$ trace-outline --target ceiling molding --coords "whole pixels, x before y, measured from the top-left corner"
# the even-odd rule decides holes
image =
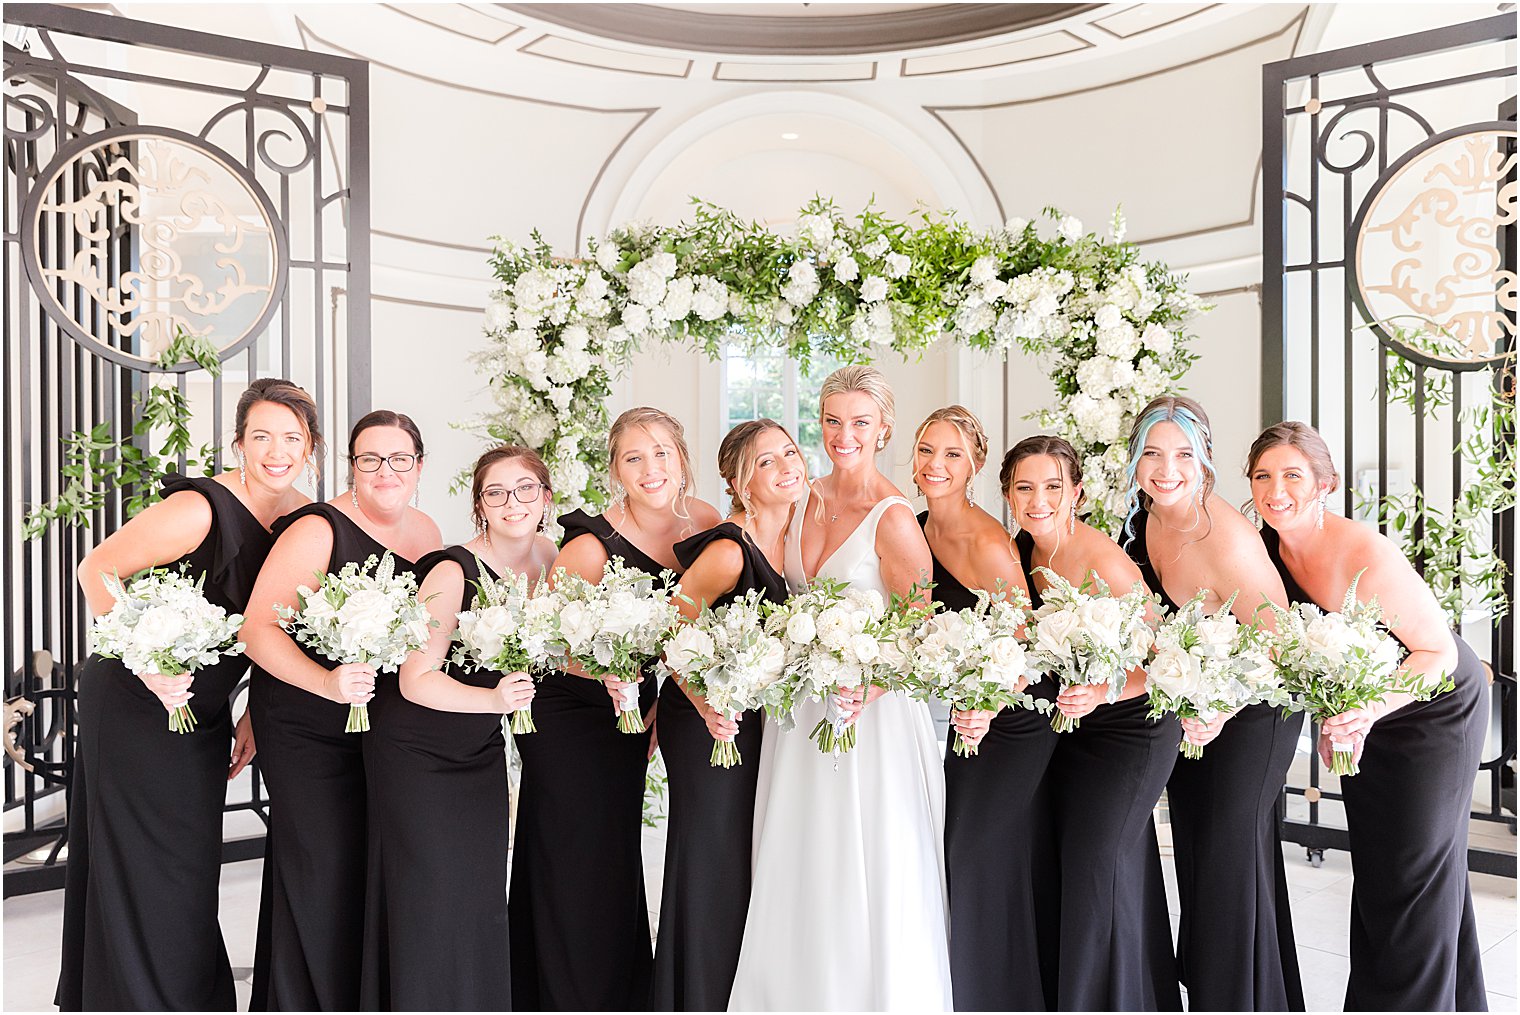
[[[793,56],[852,55],[917,49],[972,41],[1043,25],[1104,7],[1095,3],[1005,3],[951,4],[881,13],[802,17],[725,14],[679,10],[642,3],[501,4],[497,5],[513,13],[597,37],[645,46],[709,53]]]

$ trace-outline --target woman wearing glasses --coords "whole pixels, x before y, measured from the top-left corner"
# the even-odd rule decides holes
[[[380,409],[359,419],[350,434],[351,487],[329,502],[306,505],[275,524],[276,541],[254,587],[242,636],[254,665],[249,700],[271,803],[252,1001],[252,1010],[357,1010],[359,1003],[364,925],[367,818],[363,736],[344,732],[349,704],[368,703],[375,697],[376,671],[367,664],[336,664],[300,646],[280,628],[273,608],[297,603],[297,586],[314,584],[314,576],[392,552],[399,572],[442,544],[439,529],[427,515],[408,505],[415,493],[423,459],[423,442],[415,423],[405,415]]]
[[[473,540],[426,555],[416,569],[422,580],[418,597],[436,621],[428,645],[406,659],[396,683],[382,681],[370,706],[372,729],[364,739],[370,822],[369,885],[366,904],[365,967],[361,1003],[364,1010],[510,1010],[506,893],[509,828],[509,795],[501,714],[529,706],[535,684],[525,672],[466,671],[447,662],[460,611],[473,608],[479,580],[525,575],[531,583],[545,576],[557,549],[542,533],[550,495],[548,470],[540,456],[525,447],[506,445],[489,450],[475,463],[472,485]]]

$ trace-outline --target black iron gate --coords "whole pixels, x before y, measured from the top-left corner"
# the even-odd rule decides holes
[[[1270,64],[1263,69],[1264,184],[1262,422],[1303,418],[1321,430],[1344,467],[1343,513],[1373,521],[1404,544],[1492,673],[1494,717],[1479,786],[1486,798],[1472,816],[1515,829],[1515,620],[1513,608],[1495,622],[1494,598],[1514,602],[1513,429],[1516,321],[1515,246],[1516,184],[1513,16],[1501,16],[1449,28]],[[1323,809],[1340,795],[1322,787],[1318,759],[1311,756],[1307,785],[1286,787],[1287,794],[1304,798],[1307,820],[1287,819],[1283,836],[1315,851],[1348,846],[1344,829],[1325,822]],[[1470,868],[1515,877],[1514,851],[1473,844]]]
[[[368,64],[358,61],[41,4],[9,4],[4,11],[6,197],[3,240],[7,304],[0,377],[4,432],[4,545],[0,553],[8,730],[14,722],[5,770],[5,896],[61,886],[66,788],[72,761],[74,674],[83,657],[86,614],[73,574],[86,550],[122,523],[141,488],[106,489],[69,473],[68,437],[92,431],[99,458],[110,463],[130,447],[186,471],[221,469],[235,402],[246,384],[261,376],[290,377],[314,395],[328,433],[341,433],[370,403],[369,319]],[[54,523],[41,536],[26,531],[27,515],[43,504],[81,504],[82,526]],[[187,405],[192,427],[180,436],[140,424],[145,411]],[[228,810],[268,817],[256,770]],[[227,843],[227,861],[261,855],[263,833],[243,820],[245,835]]]

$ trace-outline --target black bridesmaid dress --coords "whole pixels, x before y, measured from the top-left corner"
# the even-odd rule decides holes
[[[967,758],[947,749],[944,764],[946,787],[945,849],[950,921],[949,947],[955,1008],[960,1011],[1045,1011],[1055,1008],[1059,919],[1058,863],[1046,771],[1058,741],[1046,715],[1026,709],[1004,708],[993,719],[977,755]],[[953,611],[975,606],[976,596],[934,558],[932,599]],[[1058,690],[1048,677],[1028,688],[1031,695],[1052,702]],[[928,512],[919,515],[920,526],[927,523]]]
[[[532,707],[537,733],[514,738],[522,763],[508,907],[513,1001],[519,1010],[647,1010],[653,961],[641,850],[643,803],[650,735],[619,732],[613,703],[602,682],[566,673],[549,673],[540,685]],[[560,517],[564,543],[589,532],[626,565],[657,575],[663,567],[619,534],[603,517],[576,511]],[[656,702],[656,680],[648,673],[640,684],[639,706],[646,715]]]
[[[218,919],[224,805],[233,726],[229,696],[249,666],[246,657],[235,656],[200,670],[194,677],[192,708],[200,725],[188,735],[170,732],[165,707],[120,660],[90,655],[78,677],[78,740],[71,790],[61,967],[55,1002],[62,1010],[236,1010],[234,983]],[[214,517],[208,535],[196,549],[168,566],[204,579],[205,598],[231,613],[242,613],[273,539],[231,490],[211,479],[169,476],[162,483],[164,497],[191,489],[208,500]]]
[[[1082,718],[1079,728],[1059,735],[1048,773],[1061,863],[1058,1008],[1062,1010],[1135,1011],[1179,1011],[1181,1000],[1155,829],[1152,815],[1178,755],[1182,727],[1175,717],[1148,720],[1149,697],[1143,695],[1100,706]],[[1032,560],[1033,539],[1021,531],[1017,543],[1022,560]]]
[[[1188,991],[1189,1009],[1200,1011],[1303,1011],[1305,1006],[1296,953],[1280,837],[1279,800],[1304,721],[1301,711],[1288,713],[1265,703],[1239,710],[1197,760],[1178,759],[1166,787],[1181,911],[1178,948],[1179,974]],[[1125,549],[1169,611],[1177,610],[1149,559],[1146,540],[1147,511],[1137,511]]]
[[[270,808],[251,1010],[357,1011],[360,1001],[368,839],[363,734],[344,733],[350,705],[327,699],[287,683],[254,666],[249,694],[261,771],[269,789]],[[274,525],[276,538],[293,523],[309,515],[324,518],[332,529],[333,546],[326,570],[333,574],[349,563],[383,555],[387,549],[333,504],[315,502],[285,516]],[[413,563],[393,553],[397,573],[414,570]],[[327,669],[332,661],[302,646],[308,657]]]
[[[1487,1011],[1487,1000],[1467,868],[1467,849],[1472,791],[1487,731],[1488,687],[1481,663],[1465,640],[1453,633],[1458,653],[1453,689],[1424,702],[1413,702],[1377,722],[1366,737],[1357,776],[1340,779],[1350,844],[1353,878],[1350,924],[1350,965],[1345,1011]],[[1312,602],[1282,561],[1278,534],[1266,525],[1261,534],[1293,603]]]
[[[726,1011],[738,960],[749,900],[754,802],[764,723],[762,711],[752,710],[743,714],[736,740],[743,762],[728,769],[711,766],[712,738],[699,712],[675,679],[665,679],[659,695],[657,735],[669,778],[669,813],[666,832],[666,850],[651,1007],[655,1011]],[[769,602],[783,603],[789,594],[784,577],[777,573],[755,543],[734,522],[723,523],[674,545],[673,550],[683,568],[689,568],[705,548],[724,539],[737,543],[743,551],[743,568],[734,589],[710,604],[715,610],[758,588]]]
[[[369,810],[369,876],[365,912],[364,973],[361,1001],[362,1010],[510,1011],[511,1007],[507,909],[509,830],[509,789],[501,715],[438,711],[409,701],[401,694],[397,674],[381,674],[370,706],[372,729],[362,738]],[[466,583],[458,611],[471,609],[480,575],[475,554],[460,545],[423,556],[416,569],[421,578],[446,560],[462,567]],[[503,674],[486,670],[468,671],[449,663],[443,671],[462,684],[494,688]]]

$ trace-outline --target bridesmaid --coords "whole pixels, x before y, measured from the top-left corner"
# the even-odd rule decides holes
[[[738,959],[750,893],[750,858],[756,784],[764,717],[756,710],[729,720],[676,675],[660,688],[657,733],[669,776],[669,807],[665,865],[651,1008],[658,1011],[726,1011]],[[682,615],[693,620],[704,603],[716,610],[756,589],[770,602],[781,603],[788,597],[784,569],[784,537],[795,501],[807,492],[806,464],[789,432],[772,419],[743,422],[728,433],[719,447],[718,466],[732,499],[729,519],[672,547],[676,557],[687,569],[682,577]],[[741,765],[726,769],[710,765],[713,740],[732,740],[740,747]]]
[[[259,729],[261,769],[269,787],[271,804],[251,1010],[357,1010],[360,998],[367,839],[363,736],[343,732],[349,705],[373,699],[377,673],[367,664],[336,665],[299,645],[277,625],[276,604],[295,605],[298,585],[312,585],[315,576],[392,551],[399,572],[442,543],[437,525],[425,514],[408,505],[416,490],[424,455],[421,435],[409,416],[377,409],[355,423],[349,438],[351,489],[327,502],[308,505],[282,518],[275,530],[276,541],[255,585],[242,635],[254,667],[249,704]]]
[[[1278,802],[1302,727],[1302,714],[1259,703],[1207,723],[1183,718],[1184,739],[1207,748],[1200,760],[1177,760],[1167,788],[1180,900],[1179,967],[1192,1010],[1304,1011],[1279,834]],[[1198,589],[1211,590],[1204,609],[1214,613],[1234,593],[1233,613],[1244,624],[1252,623],[1263,600],[1286,606],[1284,587],[1257,532],[1245,517],[1216,494],[1209,421],[1201,405],[1186,397],[1166,396],[1153,400],[1137,417],[1129,438],[1129,516],[1125,525],[1126,549],[1149,586],[1173,612]],[[1262,611],[1263,622],[1271,626],[1271,613]]]
[[[1360,757],[1360,774],[1340,780],[1354,872],[1346,1010],[1486,1010],[1487,1003],[1467,871],[1467,843],[1471,795],[1488,723],[1487,685],[1479,660],[1464,640],[1456,636],[1430,590],[1396,544],[1372,528],[1326,511],[1326,502],[1340,482],[1325,440],[1311,426],[1291,421],[1268,427],[1251,446],[1247,468],[1254,506],[1266,525],[1261,534],[1293,602],[1314,602],[1327,611],[1338,610],[1350,582],[1360,572],[1359,599],[1378,598],[1392,632],[1408,652],[1401,669],[1411,674],[1449,675],[1456,689],[1420,703],[1403,694],[1390,695],[1385,703],[1343,713],[1324,722],[1317,747],[1327,766],[1333,742],[1353,744]]]
[[[1180,1010],[1181,1003],[1152,814],[1178,754],[1181,729],[1175,717],[1149,721],[1144,670],[1135,669],[1116,703],[1106,703],[1107,685],[1066,688],[1055,698],[1058,710],[1083,721],[1078,729],[1059,735],[1048,773],[1059,853],[1060,919],[1057,1007],[1063,1010]],[[1059,437],[1037,436],[1020,441],[1004,458],[1001,477],[1019,533],[1015,542],[1036,603],[1045,580],[1032,569],[1042,565],[1077,586],[1094,574],[1121,595],[1142,579],[1139,570],[1110,537],[1076,518],[1085,500],[1079,461],[1070,444]]]
[[[130,672],[119,661],[91,655],[78,674],[78,745],[71,792],[61,971],[54,1002],[63,1010],[236,1010],[234,983],[217,917],[226,784],[254,757],[254,742],[247,711],[233,728],[230,696],[248,661],[234,656],[189,677]],[[128,575],[162,564],[203,580],[206,599],[232,613],[244,613],[276,519],[308,501],[293,487],[303,464],[323,454],[315,402],[290,381],[270,378],[252,382],[236,405],[234,444],[238,467],[215,478],[164,477],[163,500],[138,514],[86,556],[77,571],[91,614],[103,615],[115,605],[101,576]],[[199,726],[182,736],[167,730],[168,712],[192,699]]]
[[[599,683],[569,672],[550,674],[540,686],[533,713],[539,732],[516,741],[523,762],[509,904],[513,996],[518,1010],[643,1010],[649,1005],[653,964],[641,852],[642,806],[651,736],[620,733],[616,724],[617,680]],[[716,509],[687,492],[692,477],[682,424],[660,410],[639,406],[620,415],[609,431],[609,457],[614,504],[605,514],[593,516],[577,510],[559,518],[565,536],[554,566],[596,581],[611,556],[650,574],[681,569],[673,544],[720,521]],[[640,708],[651,714],[656,697],[655,681],[641,679]]]
[[[1055,869],[1048,791],[1043,777],[1058,738],[1045,715],[1024,709],[952,711],[952,721],[966,743],[983,747],[974,759],[945,752],[946,809],[945,848],[950,917],[950,962],[956,1010],[1046,1010],[1055,1004],[1057,908],[1056,882],[1039,874]],[[979,419],[959,404],[934,411],[918,429],[914,450],[914,480],[928,507],[918,517],[933,556],[933,599],[949,611],[975,606],[975,590],[1028,593],[1027,582],[1009,536],[997,520],[973,502],[971,484],[986,462],[989,441]],[[1050,680],[1035,684],[1032,693],[1050,700],[1056,695]]]
[[[427,647],[409,656],[394,682],[382,676],[370,707],[373,725],[363,744],[371,830],[362,1005],[365,1010],[510,1010],[507,899],[510,801],[501,714],[529,706],[535,685],[525,672],[466,671],[447,662],[460,611],[473,607],[482,563],[490,580],[519,573],[534,583],[545,576],[557,550],[542,533],[550,500],[549,472],[537,452],[510,444],[486,451],[474,466],[471,497],[474,539],[424,556],[416,569],[423,577],[418,595],[437,623]]]

